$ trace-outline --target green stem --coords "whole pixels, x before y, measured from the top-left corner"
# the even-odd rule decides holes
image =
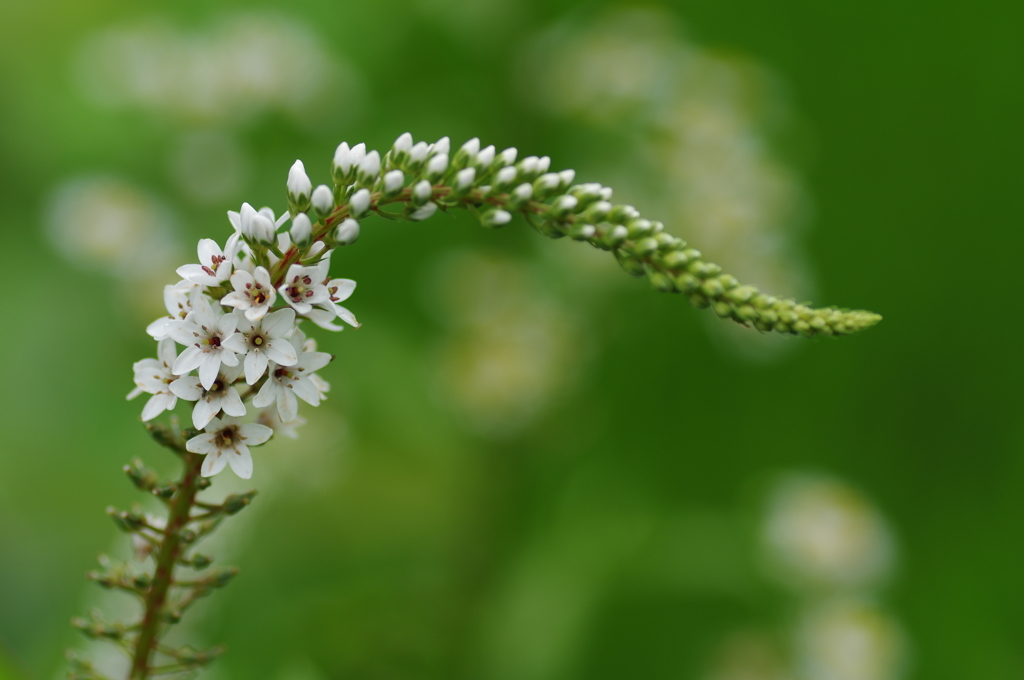
[[[161,627],[163,610],[167,600],[168,592],[173,581],[173,571],[183,548],[182,531],[190,520],[190,515],[199,486],[203,456],[183,451],[184,472],[177,491],[171,500],[167,525],[157,553],[157,563],[153,581],[145,596],[145,610],[133,652],[132,663],[128,680],[145,680],[152,674],[149,660],[151,653],[156,646]]]

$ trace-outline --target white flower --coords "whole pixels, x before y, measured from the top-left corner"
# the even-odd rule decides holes
[[[282,309],[268,315],[260,320],[252,322],[240,319],[238,330],[244,340],[248,351],[245,355],[244,364],[246,382],[251,385],[255,384],[266,371],[270,359],[279,365],[290,366],[295,364],[298,359],[296,351],[288,339],[295,329],[295,312],[291,309]]]
[[[197,248],[200,264],[187,264],[178,268],[177,272],[182,278],[201,285],[212,286],[218,286],[229,278],[232,272],[233,260],[239,237],[237,232],[227,239],[224,251],[211,239],[204,239],[200,240]]]
[[[204,388],[210,389],[215,381],[222,363],[230,367],[237,366],[239,362],[236,353],[244,354],[247,348],[241,336],[234,332],[239,318],[233,314],[223,314],[213,308],[205,296],[198,296],[195,302],[193,310],[184,321],[174,324],[169,331],[172,339],[186,347],[174,363],[172,370],[176,375],[183,375],[198,367],[200,382]]]
[[[142,411],[142,421],[148,421],[166,410],[172,410],[176,405],[177,397],[172,391],[170,385],[177,379],[171,370],[177,357],[174,341],[169,338],[163,338],[158,345],[158,359],[145,359],[133,364],[135,388],[126,397],[130,400],[145,392],[153,395],[147,402]]]
[[[355,290],[356,284],[354,280],[337,278],[339,279],[326,279],[324,283],[329,296],[327,300],[318,304],[319,309],[314,309],[304,315],[317,325],[327,330],[340,331],[345,327],[333,324],[334,318],[340,318],[350,325],[357,328],[361,325],[352,312],[337,303],[347,300]],[[322,270],[325,274],[330,267],[325,257]]]
[[[300,416],[292,420],[285,422],[281,420],[276,408],[269,408],[260,411],[256,418],[256,422],[272,429],[276,435],[280,435],[292,439],[298,439],[298,434],[296,428],[303,426],[308,422]]]
[[[303,351],[304,338],[301,331],[296,331],[289,341],[299,354],[297,363],[292,366],[281,366],[272,361],[269,365],[269,374],[268,379],[251,403],[258,408],[266,408],[276,403],[279,415],[282,421],[287,422],[295,419],[297,415],[297,396],[313,406],[318,406],[321,400],[322,394],[311,378],[313,373],[328,364],[334,358],[329,354],[315,351],[309,352]]]
[[[252,460],[248,447],[265,443],[274,433],[269,427],[255,423],[241,424],[238,418],[229,417],[222,420],[215,418],[210,421],[206,432],[191,439],[186,443],[186,448],[189,452],[206,455],[201,471],[203,477],[209,477],[221,471],[228,464],[241,479],[250,479],[252,474]]]
[[[244,312],[246,318],[251,321],[256,321],[264,317],[276,300],[276,292],[273,286],[269,273],[266,268],[259,266],[252,273],[242,270],[235,271],[232,275],[230,280],[234,290],[226,295],[221,300],[221,304],[233,307],[238,310]]]
[[[192,304],[195,297],[201,293],[201,286],[188,280],[181,280],[177,284],[164,286],[164,303],[169,315],[159,318],[147,326],[146,332],[156,340],[162,340],[169,337],[168,329],[170,325],[176,321],[183,320],[192,309]]]
[[[289,268],[285,281],[278,290],[288,303],[300,314],[305,314],[311,310],[313,305],[323,302],[330,298],[326,288],[323,284],[326,272],[322,272],[320,266],[306,267],[293,263]]]
[[[198,429],[203,429],[221,411],[230,416],[245,416],[246,409],[234,385],[241,372],[241,366],[223,367],[210,389],[203,388],[196,376],[185,376],[171,383],[170,387],[174,394],[184,400],[196,402],[192,414],[193,424]]]
[[[300,203],[308,200],[311,193],[312,187],[311,181],[305,171],[304,166],[301,160],[296,160],[294,164],[290,168],[286,185],[288,193],[295,201]]]
[[[319,213],[323,215],[330,213],[334,208],[334,198],[332,190],[326,185],[323,184],[316,187],[313,191],[311,198],[311,203],[314,209]]]

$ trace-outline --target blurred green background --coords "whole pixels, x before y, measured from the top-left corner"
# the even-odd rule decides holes
[[[458,215],[413,225],[367,220],[359,243],[334,257],[335,273],[360,282],[350,305],[364,327],[317,338],[337,359],[321,373],[333,386],[324,407],[299,409],[309,421],[298,442],[278,441],[256,452],[255,505],[226,526],[211,552],[243,575],[186,619],[182,639],[230,647],[207,678],[521,679],[674,678],[741,680],[1005,679],[1024,676],[1024,441],[1017,304],[1022,236],[1023,4],[1007,2],[680,2],[646,5],[527,0],[427,0],[147,3],[38,0],[0,3],[0,164],[5,298],[0,486],[0,679],[63,678],[62,650],[71,646],[116,665],[77,636],[67,621],[94,606],[116,615],[125,604],[83,580],[98,552],[128,552],[103,510],[140,501],[118,468],[135,454],[171,475],[176,461],[149,441],[137,420],[143,402],[126,402],[132,362],[155,353],[143,326],[161,314],[161,290],[201,237],[227,237],[226,211],[246,201],[283,210],[286,169],[300,157],[315,183],[326,182],[333,149],[342,140],[384,150],[403,131],[430,142],[444,135],[552,157],[554,169],[574,168],[580,181],[602,181],[742,279],[780,294],[880,312],[886,320],[861,336],[825,341],[764,338],[691,309],[682,297],[656,294],[585,244],[548,241],[519,222],[493,233]],[[213,491],[248,487],[225,472]]]

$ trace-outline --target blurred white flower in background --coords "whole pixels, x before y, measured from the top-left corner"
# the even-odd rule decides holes
[[[526,428],[575,382],[588,351],[573,316],[549,294],[545,294],[538,276],[519,260],[470,252],[449,254],[436,269],[430,304],[448,328],[437,355],[436,382],[441,399],[457,413],[464,425],[483,435],[507,436]]]
[[[664,10],[631,8],[608,11],[589,24],[568,21],[550,28],[527,51],[522,85],[525,95],[553,115],[582,121],[622,136],[627,154],[631,148],[633,158],[621,158],[606,172],[616,187],[618,199],[653,206],[647,213],[664,221],[672,232],[686,239],[741,280],[775,293],[805,299],[812,294],[813,284],[797,238],[808,213],[808,200],[799,177],[771,150],[770,132],[787,118],[787,106],[771,71],[747,57],[721,55],[682,37],[673,15]],[[760,334],[733,325],[708,323],[745,357],[768,360],[793,345],[780,336]]]
[[[45,222],[51,244],[69,263],[90,268],[116,278],[134,282],[154,282],[146,291],[158,290],[163,286],[156,281],[162,281],[180,257],[176,241],[176,224],[168,207],[144,190],[126,181],[110,177],[92,176],[72,179],[57,187],[47,203]]]
[[[893,680],[904,676],[907,663],[907,651],[903,633],[897,622],[876,604],[863,600],[839,598],[825,601],[806,610],[798,627],[796,651],[797,665],[802,677],[811,680]]]
[[[99,32],[86,42],[75,62],[77,79],[87,95],[96,103],[113,108],[136,108],[194,123],[226,123],[234,125],[269,111],[281,111],[299,123],[314,124],[323,118],[355,115],[364,100],[364,89],[358,73],[325,46],[313,30],[289,17],[272,13],[238,12],[225,15],[204,31],[183,30],[159,19],[115,26]]]
[[[752,631],[740,631],[727,637],[723,642],[710,672],[703,677],[707,680],[794,680],[794,676],[789,670],[785,655],[774,638],[768,635]]]
[[[879,585],[891,572],[894,562],[895,545],[891,532],[883,516],[862,494],[843,482],[827,477],[806,475],[789,477],[782,480],[772,494],[763,527],[763,539],[772,574],[789,585],[808,590],[862,589]]]

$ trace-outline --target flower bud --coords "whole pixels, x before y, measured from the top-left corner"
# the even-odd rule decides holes
[[[575,177],[575,170],[571,169],[567,169],[558,173],[560,180],[561,187],[566,189],[570,187]]]
[[[338,245],[350,245],[356,241],[360,234],[360,227],[358,222],[354,219],[349,218],[343,221],[336,229],[334,234],[334,238]]]
[[[292,226],[290,230],[291,241],[302,248],[308,247],[312,241],[312,225],[308,216],[304,213],[298,213],[292,220]]]
[[[496,151],[494,146],[490,145],[477,154],[474,162],[476,166],[482,169],[488,169],[494,160]]]
[[[352,166],[351,150],[346,142],[342,142],[337,148],[335,152],[332,164],[332,178],[336,184],[347,184]]]
[[[541,174],[547,173],[550,166],[551,159],[545,155],[539,159],[537,163],[537,172]]]
[[[476,157],[480,150],[480,142],[478,138],[472,138],[461,147],[457,155],[465,154],[469,158]]]
[[[628,231],[624,225],[617,225],[609,231],[605,238],[605,244],[611,248],[616,248],[624,242],[628,237]]]
[[[417,170],[426,160],[429,153],[429,146],[424,142],[418,142],[409,150],[409,168],[412,170]]]
[[[276,228],[274,222],[261,212],[252,215],[249,224],[249,230],[251,238],[262,244],[267,245],[272,244],[276,237]]]
[[[466,192],[471,188],[476,177],[476,169],[471,167],[459,171],[456,176],[455,184],[454,188],[462,193]]]
[[[594,225],[577,222],[569,228],[569,237],[574,240],[582,241],[591,239],[596,233],[596,228]]]
[[[486,212],[482,214],[480,220],[482,225],[486,227],[499,228],[511,221],[512,216],[508,211],[500,209],[494,209]]]
[[[523,183],[515,188],[510,195],[508,202],[508,207],[515,209],[519,208],[527,204],[531,199],[533,195],[533,186],[529,183]]]
[[[613,222],[622,223],[635,219],[639,217],[639,213],[632,205],[617,205],[610,211],[608,219]]]
[[[321,217],[330,214],[334,207],[334,198],[332,190],[327,185],[319,185],[313,190],[311,198],[311,204],[313,208]]]
[[[437,210],[437,203],[429,202],[418,208],[409,215],[409,219],[413,221],[420,221],[425,220],[432,216]]]
[[[538,166],[539,159],[535,156],[528,156],[520,161],[518,164],[518,173],[524,181],[531,181],[539,175]]]
[[[444,176],[448,168],[449,160],[447,153],[441,153],[434,156],[428,161],[426,177],[430,182],[437,182]]]
[[[357,182],[363,186],[371,186],[376,180],[379,174],[381,166],[380,154],[375,150],[366,154],[366,155],[359,164],[357,174]]]
[[[510,147],[501,152],[498,156],[498,159],[501,165],[506,166],[514,165],[517,155],[517,149],[513,147]]]
[[[450,138],[446,136],[438,140],[433,146],[431,150],[433,154],[449,154],[450,150]]]
[[[296,160],[289,171],[287,185],[288,200],[293,213],[304,212],[309,209],[309,203],[312,186],[311,182],[305,171],[301,160]]]
[[[612,188],[608,187],[603,187],[600,191],[600,196],[602,200],[606,201],[610,201],[613,194]]]
[[[498,171],[495,177],[495,185],[500,189],[504,189],[510,186],[515,181],[517,173],[516,167],[510,165]]]
[[[413,145],[413,139],[410,133],[406,132],[399,136],[394,143],[392,148],[396,157],[402,154],[407,154],[411,149]]]
[[[588,222],[597,223],[606,221],[613,207],[608,201],[601,200],[588,207],[584,214]]]
[[[546,173],[537,178],[534,182],[534,190],[539,195],[544,195],[556,190],[559,187],[560,181],[558,174],[554,173]]]
[[[388,172],[384,175],[383,182],[383,195],[389,198],[398,194],[402,189],[404,185],[404,173],[400,170],[395,169]]]
[[[349,204],[349,212],[350,216],[357,219],[363,216],[369,210],[371,196],[368,189],[362,188],[355,192],[350,199]]]
[[[552,214],[556,217],[564,217],[575,210],[578,204],[578,199],[571,195],[562,195],[552,205]]]
[[[417,206],[420,206],[424,204],[431,198],[433,191],[433,187],[428,180],[422,180],[414,185],[411,196],[413,204]]]

